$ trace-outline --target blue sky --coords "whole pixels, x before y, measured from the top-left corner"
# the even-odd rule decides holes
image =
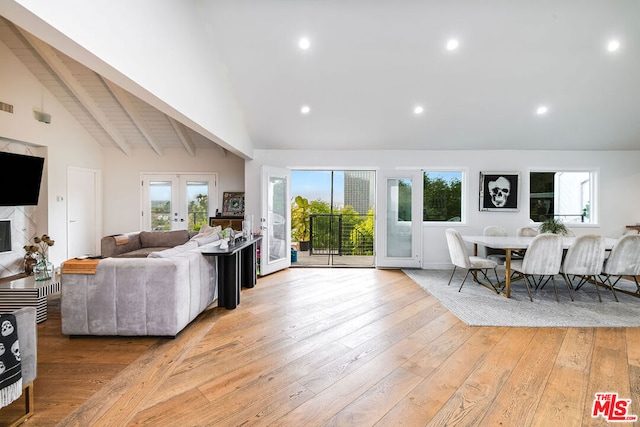
[[[308,199],[309,201],[320,200],[327,202],[331,202],[331,171],[291,171],[291,193],[292,199],[299,195]],[[344,202],[344,173],[341,171],[334,171],[333,175],[334,183],[334,205],[339,206],[343,206]]]
[[[461,179],[461,173],[459,172],[451,172],[443,171],[445,172],[435,171],[428,171],[428,176],[433,179],[436,178],[440,177],[444,179],[445,181],[449,182],[454,179],[457,178],[457,179]]]

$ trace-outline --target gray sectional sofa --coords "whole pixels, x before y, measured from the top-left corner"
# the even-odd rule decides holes
[[[68,274],[63,271],[61,275],[61,318],[63,334],[74,335],[175,336],[212,303],[217,297],[217,271],[216,258],[202,255],[201,251],[221,238],[218,233],[199,234],[184,242],[176,246],[167,246],[176,240],[179,233],[169,232],[127,233],[128,243],[114,244],[109,258],[101,259],[96,266],[95,274]],[[103,240],[103,257],[111,244]],[[154,249],[143,256],[141,250]],[[127,257],[128,251],[133,256]]]
[[[103,237],[101,240],[101,256],[106,257],[137,258],[146,258],[150,253],[164,250],[187,243],[191,238],[197,236],[196,232],[190,232],[186,230],[175,230],[171,231],[141,231]]]

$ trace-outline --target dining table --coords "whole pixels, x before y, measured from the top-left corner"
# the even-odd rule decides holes
[[[461,235],[464,241],[473,244],[473,252],[474,256],[478,256],[478,245],[496,249],[501,249],[505,251],[505,271],[504,292],[499,293],[507,298],[511,298],[511,261],[513,251],[521,251],[527,249],[534,237],[508,236]],[[575,237],[562,236],[563,245],[563,249],[567,250],[575,240]],[[618,239],[605,237],[605,250],[610,251]]]

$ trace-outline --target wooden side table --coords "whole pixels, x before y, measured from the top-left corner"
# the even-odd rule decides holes
[[[23,307],[36,307],[36,321],[39,323],[47,319],[47,296],[55,293],[60,292],[60,278],[57,274],[53,279],[42,281],[35,281],[34,276],[30,276],[0,283],[0,312],[10,312]]]

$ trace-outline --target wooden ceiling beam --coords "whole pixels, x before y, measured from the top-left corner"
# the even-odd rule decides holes
[[[51,47],[34,36],[27,32],[17,27],[23,36],[57,76],[61,80],[99,124],[125,154],[130,155],[131,151],[130,145],[90,96]]]
[[[102,79],[106,85],[139,130],[147,142],[156,153],[161,156],[163,155],[163,149],[157,144],[150,128],[134,104],[125,90],[105,78],[101,76]]]
[[[174,119],[168,116],[166,116],[169,121],[173,127],[178,137],[187,151],[191,156],[195,156],[196,152],[195,146],[181,124]]]

